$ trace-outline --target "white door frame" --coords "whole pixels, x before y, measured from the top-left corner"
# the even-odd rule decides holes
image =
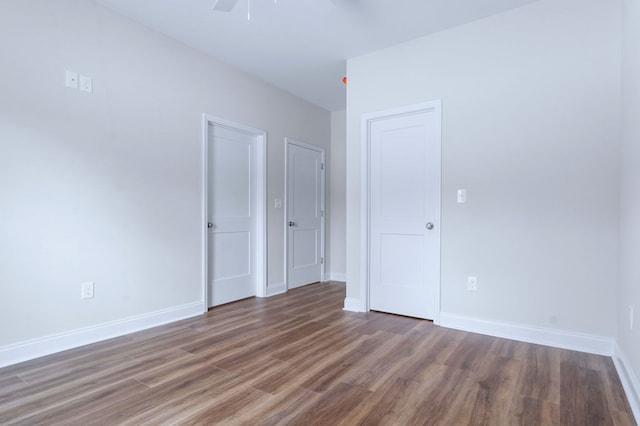
[[[361,162],[362,166],[361,173],[361,238],[360,245],[361,249],[360,262],[360,310],[367,313],[370,309],[370,302],[369,298],[370,290],[370,220],[370,171],[371,167],[370,160],[370,131],[372,122],[396,116],[420,112],[434,112],[439,115],[436,121],[437,147],[437,155],[441,158],[441,100],[436,100],[392,109],[363,114],[361,118]],[[437,287],[437,299],[438,307],[436,316],[433,320],[434,324],[440,324],[441,298],[441,282]],[[441,201],[441,164],[438,172],[437,193],[437,198]],[[441,248],[441,226],[437,226],[435,235]],[[441,223],[441,206],[437,212],[436,223]]]
[[[257,158],[256,165],[257,180],[256,197],[258,201],[256,209],[256,297],[265,297],[266,293],[267,276],[266,201],[267,188],[266,159],[266,153],[267,135],[266,131],[254,128],[204,113],[203,117],[202,142],[202,164],[203,170],[202,181],[202,292],[203,313],[209,310],[208,302],[208,240],[209,232],[207,227],[208,217],[208,184],[209,166],[208,155],[209,125],[222,126],[255,135],[257,140],[256,154]]]
[[[321,266],[321,271],[320,282],[325,282],[325,266],[324,259],[326,259],[325,252],[325,220],[326,216],[325,207],[325,178],[326,174],[325,149],[322,147],[301,142],[285,136],[285,177],[284,200],[284,219],[283,223],[284,229],[284,276],[285,292],[289,290],[288,273],[289,258],[288,253],[288,200],[288,167],[289,145],[295,145],[320,152],[322,161],[321,180],[321,235],[321,250],[320,255],[323,260]]]

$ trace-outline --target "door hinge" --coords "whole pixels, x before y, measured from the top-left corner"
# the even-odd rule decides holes
[[[321,163],[321,170],[324,170],[324,163]]]
[[[321,210],[320,214],[321,212],[321,217],[324,217],[324,210]]]
[[[324,264],[324,259],[325,258],[321,257],[321,262],[319,263]]]

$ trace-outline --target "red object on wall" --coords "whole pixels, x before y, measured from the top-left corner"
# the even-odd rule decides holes
[[[347,76],[344,76],[342,80],[342,81],[346,86],[347,82]]]

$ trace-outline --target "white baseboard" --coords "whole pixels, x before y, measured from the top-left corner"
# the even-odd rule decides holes
[[[327,275],[328,279],[328,281],[335,281],[346,282],[346,274],[344,273],[331,273]]]
[[[285,284],[283,283],[279,283],[275,284],[271,284],[267,286],[266,296],[269,297],[276,295],[281,294],[286,292]]]
[[[440,325],[444,327],[509,339],[554,347],[607,356],[612,356],[614,351],[614,339],[609,337],[586,334],[526,325],[511,323],[486,320],[442,312],[440,318]]]
[[[634,372],[625,354],[616,342],[613,358],[613,361],[621,381],[633,413],[635,417],[636,423],[640,424],[640,382]]]
[[[344,301],[344,306],[343,310],[347,311],[356,312],[363,312],[360,299],[352,298],[348,298],[347,296]]]
[[[3,367],[70,349],[165,324],[203,314],[202,301],[197,302],[144,314],[58,334],[30,340],[6,346],[0,348],[0,367]]]

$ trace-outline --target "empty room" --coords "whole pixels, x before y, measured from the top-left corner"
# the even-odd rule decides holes
[[[0,0],[0,317],[0,425],[226,424],[233,425],[637,425],[640,417],[640,0]]]

